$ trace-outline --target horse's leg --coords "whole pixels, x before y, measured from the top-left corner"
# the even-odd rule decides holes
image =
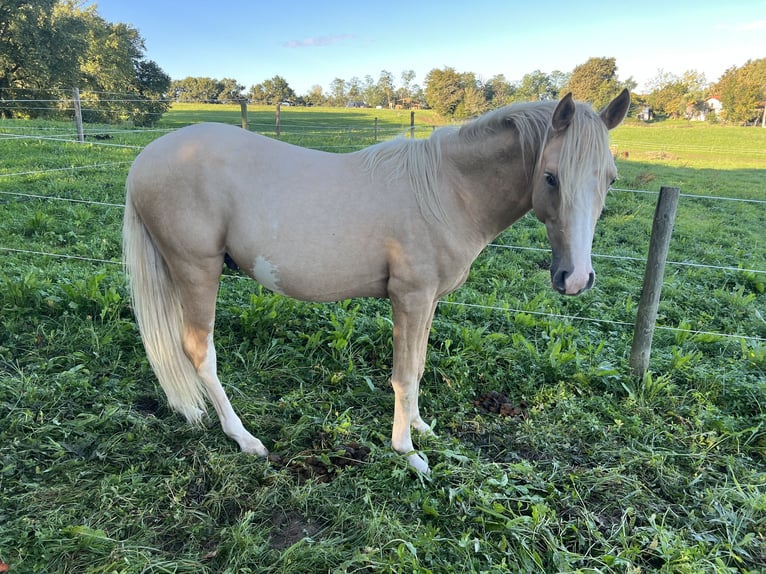
[[[395,451],[407,455],[410,465],[417,470],[425,473],[429,471],[427,463],[419,456],[415,454],[411,436],[411,426],[425,432],[430,429],[422,420],[419,413],[418,400],[419,379],[424,366],[429,327],[431,323],[435,306],[433,299],[416,293],[412,293],[402,296],[390,295],[394,319],[393,342],[394,349],[393,370],[391,381],[395,394],[395,404],[392,437],[392,446]]]
[[[184,280],[179,281],[182,303],[184,311],[183,340],[184,351],[194,366],[203,384],[219,418],[222,428],[226,435],[237,442],[243,452],[264,456],[269,454],[262,442],[247,431],[232,406],[222,386],[217,374],[216,352],[213,342],[213,334],[219,271],[222,263],[217,262],[208,273],[202,272],[191,272],[186,268]]]
[[[437,304],[437,302],[434,302],[422,336],[421,344],[422,348],[419,352],[420,356],[420,360],[418,368],[417,380],[421,381],[424,374],[430,331]],[[412,428],[413,428],[421,433],[428,434],[432,433],[430,426],[424,422],[420,415],[418,401],[418,393],[416,392],[415,397],[415,401],[413,413],[413,419],[411,423]]]

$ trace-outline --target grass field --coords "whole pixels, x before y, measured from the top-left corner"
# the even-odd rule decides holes
[[[211,418],[205,430],[192,428],[170,411],[146,361],[126,297],[119,259],[124,179],[133,156],[162,131],[109,133],[110,139],[81,144],[8,136],[25,134],[72,135],[69,124],[2,121],[0,125],[0,539],[0,570],[23,573],[567,572],[571,573],[766,572],[766,204],[734,199],[766,200],[766,130],[674,123],[620,126],[611,138],[621,176],[609,198],[594,241],[596,288],[579,298],[561,298],[550,290],[547,261],[545,229],[532,217],[525,217],[479,256],[468,283],[437,308],[420,402],[426,419],[434,422],[437,437],[415,439],[434,470],[430,477],[416,476],[389,447],[393,396],[387,381],[391,358],[391,325],[388,303],[364,299],[319,306],[286,299],[230,274],[222,281],[216,324],[220,372],[237,411],[273,453],[268,461],[242,455]],[[628,357],[656,193],[661,185],[680,186],[682,192],[649,374],[641,381],[629,374]],[[371,125],[378,116],[381,139],[409,129],[409,111],[304,109],[282,109],[283,139],[339,152],[375,141]],[[166,115],[159,129],[210,119],[239,123],[239,107],[178,107]],[[269,133],[274,110],[254,109],[250,127]],[[417,135],[426,136],[439,120],[417,111]],[[101,125],[88,131],[106,135],[114,129]]]

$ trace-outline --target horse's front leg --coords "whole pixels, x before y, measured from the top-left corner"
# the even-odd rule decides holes
[[[411,294],[401,297],[391,296],[394,321],[393,344],[394,349],[393,370],[391,381],[395,395],[395,404],[392,437],[392,449],[407,456],[411,466],[420,472],[429,473],[428,465],[420,456],[415,453],[411,435],[411,428],[424,432],[430,432],[430,427],[421,419],[418,403],[419,382],[424,370],[429,332],[436,304],[432,298]]]

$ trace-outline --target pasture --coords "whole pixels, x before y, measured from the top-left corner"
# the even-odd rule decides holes
[[[643,125],[629,121],[611,134],[621,176],[610,194],[594,240],[596,287],[579,298],[563,298],[549,288],[547,240],[543,226],[530,214],[499,237],[477,260],[467,284],[437,307],[421,392],[421,411],[438,436],[414,439],[433,469],[430,477],[417,476],[391,448],[391,322],[388,302],[361,299],[332,304],[306,304],[275,295],[227,270],[220,290],[216,330],[221,377],[237,412],[273,453],[267,461],[241,454],[211,418],[208,431],[194,428],[169,411],[145,357],[129,305],[119,260],[124,180],[138,149],[167,130],[204,119],[239,124],[239,108],[178,106],[165,116],[159,131],[90,126],[86,144],[71,143],[72,125],[50,122],[0,121],[0,568],[13,572],[111,573],[496,572],[761,572],[766,570],[766,164],[766,130],[681,123]],[[680,187],[683,192],[671,247],[649,375],[638,381],[629,372],[628,359],[656,192],[661,185]],[[379,117],[380,140],[409,129],[408,111],[282,109],[282,140],[342,152],[374,143],[372,122]],[[250,128],[270,134],[275,115],[265,108],[250,111]],[[435,118],[416,111],[417,137],[427,137]]]

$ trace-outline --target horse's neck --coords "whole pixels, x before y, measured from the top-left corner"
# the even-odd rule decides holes
[[[442,143],[442,186],[444,192],[455,195],[468,225],[487,242],[491,240],[532,208],[530,177],[534,168],[527,165],[534,158],[524,157],[518,142],[508,143],[508,133],[503,136],[507,150],[502,159],[498,159],[498,147],[488,142],[478,142],[474,144],[465,144],[455,135]]]

